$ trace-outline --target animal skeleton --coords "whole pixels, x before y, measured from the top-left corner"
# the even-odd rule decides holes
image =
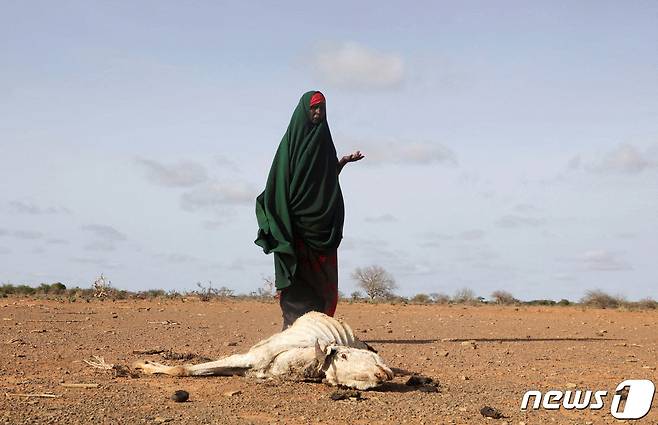
[[[215,361],[193,365],[170,366],[148,361],[139,361],[132,366],[149,374],[164,374],[176,376],[194,376],[215,375],[219,376],[242,375],[260,378],[279,378],[291,380],[318,380],[323,378],[327,384],[345,386],[363,390],[371,388],[393,378],[394,374],[377,353],[368,350],[368,346],[353,335],[352,329],[347,324],[319,312],[309,312],[295,321],[291,327],[257,343],[247,353],[232,355]]]

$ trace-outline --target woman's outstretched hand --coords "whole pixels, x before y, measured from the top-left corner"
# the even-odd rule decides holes
[[[361,151],[357,150],[357,151],[349,155],[347,155],[343,156],[339,162],[342,166],[349,162],[355,162],[360,160],[364,158],[364,156],[361,152]]]

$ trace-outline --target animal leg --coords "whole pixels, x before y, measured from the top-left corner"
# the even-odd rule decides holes
[[[164,374],[174,376],[223,376],[244,375],[252,366],[249,354],[237,354],[214,361],[193,365],[169,366],[154,362],[148,361],[139,361],[133,364],[133,368],[140,369],[145,373],[150,374]]]

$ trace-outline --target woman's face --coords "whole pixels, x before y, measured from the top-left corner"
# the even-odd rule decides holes
[[[326,114],[325,109],[326,106],[324,102],[313,105],[309,108],[309,121],[314,125],[318,124],[324,120]]]

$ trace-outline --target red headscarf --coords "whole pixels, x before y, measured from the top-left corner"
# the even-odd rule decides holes
[[[326,103],[325,97],[324,97],[322,93],[318,91],[311,97],[310,104],[311,107],[317,104],[322,103]]]

